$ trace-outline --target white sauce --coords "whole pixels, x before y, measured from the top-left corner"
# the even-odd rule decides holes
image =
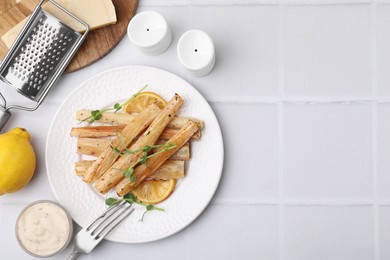
[[[68,218],[63,209],[56,205],[48,202],[41,202],[43,203],[34,204],[25,210],[20,217],[17,226],[17,234],[20,241],[24,248],[34,254],[41,256],[47,256],[58,252],[67,242],[70,235],[70,226]]]

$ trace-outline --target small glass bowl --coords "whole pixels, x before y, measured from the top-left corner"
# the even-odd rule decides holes
[[[41,200],[30,203],[26,206],[21,212],[18,217],[15,226],[15,233],[18,243],[20,246],[24,251],[32,256],[40,258],[45,258],[53,256],[59,253],[65,249],[69,244],[72,239],[73,233],[73,224],[72,219],[67,211],[62,206],[55,202],[48,200]],[[64,245],[56,251],[51,254],[47,255],[42,255],[36,254],[28,250],[22,243],[19,237],[18,230],[19,222],[21,217],[26,210],[33,206],[37,204],[41,204],[42,203],[46,203],[54,205],[61,209],[65,214],[68,220],[69,228],[68,237]]]

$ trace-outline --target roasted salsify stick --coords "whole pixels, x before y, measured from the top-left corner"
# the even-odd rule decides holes
[[[73,137],[88,138],[96,138],[116,136],[117,133],[123,130],[126,126],[124,125],[117,125],[113,126],[94,126],[76,127],[72,128],[71,131],[70,135]],[[160,137],[160,139],[168,140],[169,139],[175,134],[179,131],[179,129],[169,128],[165,128]],[[201,136],[201,132],[199,131],[190,139],[195,140],[199,140]]]
[[[78,138],[77,145],[77,152],[80,154],[92,156],[96,156],[97,157],[103,153],[105,149],[111,145],[112,140],[108,139],[92,138]],[[190,158],[190,145],[188,141],[187,143],[174,154],[172,155],[171,159],[176,160],[189,160]],[[155,143],[158,144],[164,144],[166,140],[162,140],[160,139]]]
[[[150,176],[174,153],[189,140],[194,133],[199,130],[198,126],[193,122],[189,121],[177,134],[167,141],[167,144],[173,144],[176,146],[174,148],[167,151],[162,152],[153,157],[148,160],[146,164],[143,164],[135,168],[133,175],[135,176],[135,181],[133,182],[128,178],[123,179],[116,185],[115,190],[119,196],[123,196],[132,190]],[[162,151],[162,148],[158,151]]]
[[[120,157],[112,166],[112,167],[105,172],[95,183],[94,185],[97,191],[103,194],[107,193],[113,187],[120,181],[124,178],[124,172],[127,170],[139,161],[144,153],[145,152],[139,150],[149,145],[154,145],[165,128],[169,123],[183,104],[183,100],[177,93],[174,96],[156,117],[148,128],[140,138],[136,140],[134,144],[130,146],[129,150],[137,152]]]
[[[122,113],[116,112],[118,113],[110,112],[103,112],[101,118],[97,120],[94,122],[108,123],[112,124],[127,125],[131,119],[137,115],[135,114]],[[171,122],[167,125],[167,127],[176,129],[180,129],[181,128],[190,120],[196,123],[201,130],[204,126],[204,122],[198,119],[193,118],[181,117],[174,117]],[[77,111],[76,112],[76,119],[81,121],[82,120],[91,115],[91,110],[79,110]]]
[[[128,125],[121,131],[117,133],[117,137],[112,141],[111,146],[106,147],[104,151],[97,159],[84,175],[83,177],[83,181],[90,183],[103,175],[115,162],[119,156],[117,152],[123,152],[131,143],[145,128],[149,126],[159,113],[161,111],[155,104],[151,104],[139,114],[130,121]],[[114,151],[112,147],[116,147],[118,151]]]
[[[163,164],[162,164],[160,168],[150,176],[149,176],[147,180],[158,180],[179,179],[184,178],[185,174],[184,172],[185,168],[185,161],[175,160],[170,160],[172,159],[168,160]],[[76,175],[80,176],[82,177],[85,173],[88,168],[94,163],[94,160],[82,160],[84,161],[79,161],[75,163],[75,167]]]

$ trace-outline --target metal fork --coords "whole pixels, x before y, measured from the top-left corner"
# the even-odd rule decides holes
[[[131,205],[124,201],[115,204],[109,208],[103,213],[95,220],[89,225],[84,228],[76,235],[75,240],[75,244],[74,249],[70,256],[66,260],[72,260],[77,258],[81,254],[89,254],[101,241],[108,234],[128,216],[135,210],[131,209]]]

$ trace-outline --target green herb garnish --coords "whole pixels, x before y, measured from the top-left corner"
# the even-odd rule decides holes
[[[125,156],[139,152],[143,151],[143,154],[141,158],[135,162],[127,169],[123,173],[125,177],[129,178],[131,182],[136,182],[136,177],[134,174],[133,175],[135,166],[139,163],[142,164],[146,164],[148,159],[149,159],[157,155],[172,149],[176,147],[176,145],[171,143],[166,143],[168,144],[156,145],[148,145],[139,149],[135,150],[130,150],[126,148],[123,152],[120,151],[118,147],[111,147],[111,148],[117,155],[121,156]],[[151,154],[148,153],[153,149],[157,149],[155,148],[164,148],[159,151],[155,153]],[[117,169],[115,170],[119,170],[121,169]]]
[[[118,103],[115,104],[114,107],[110,108],[104,108],[99,110],[95,110],[91,111],[91,115],[88,117],[82,120],[81,121],[80,123],[87,121],[90,124],[102,118],[104,112],[110,111],[114,110],[114,114],[115,113],[121,109],[129,103],[136,97],[145,89],[149,86],[147,85],[144,86],[144,87],[140,89],[137,93],[133,94],[126,102],[122,104]]]
[[[146,209],[141,218],[140,221],[143,222],[145,214],[150,211],[153,210],[160,210],[162,209],[158,208],[151,204],[147,204],[149,205],[146,205]]]
[[[124,194],[123,198],[115,198],[111,197],[106,199],[105,202],[106,205],[111,207],[112,206],[122,201],[125,201],[129,203],[130,204],[137,204],[143,206],[145,206],[145,210],[146,209],[142,216],[140,220],[141,221],[143,222],[145,214],[150,211],[152,210],[165,211],[163,208],[155,207],[154,205],[150,204],[145,204],[138,200],[132,193],[129,193],[125,195]]]

